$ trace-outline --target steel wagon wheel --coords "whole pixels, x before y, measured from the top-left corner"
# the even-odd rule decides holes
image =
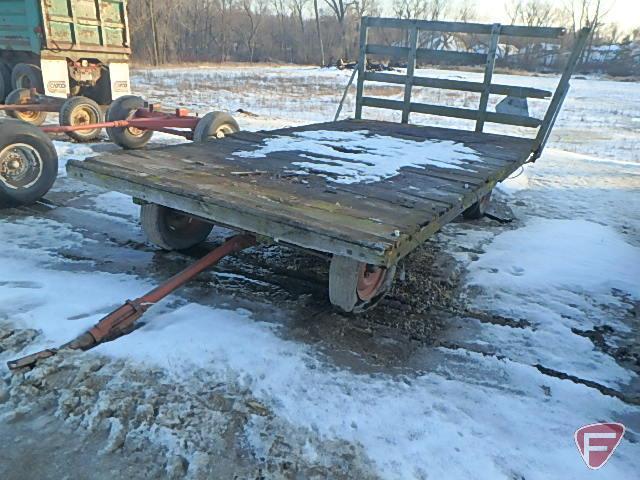
[[[240,128],[236,120],[228,113],[215,111],[207,114],[199,120],[193,134],[193,142],[200,143],[213,139],[219,139],[240,131]]]
[[[47,117],[47,112],[41,111],[28,111],[6,110],[6,113],[9,117],[17,119],[35,126],[39,126],[43,124]],[[8,94],[5,100],[6,105],[22,105],[29,104],[32,100],[31,90],[26,89],[15,89]]]
[[[213,224],[196,218],[186,213],[156,204],[146,203],[141,206],[140,218],[142,227],[149,241],[164,250],[183,250],[194,246],[204,241],[212,231]]]
[[[95,124],[103,122],[103,114],[101,109],[96,102],[86,97],[79,96],[69,98],[62,106],[60,112],[60,125],[65,126],[74,126]],[[102,128],[90,128],[85,130],[71,131],[66,133],[70,138],[79,142],[89,142],[96,139],[101,135]]]
[[[331,261],[329,279],[329,292],[330,302],[335,306],[346,312],[360,313],[376,305],[388,292],[392,285],[395,277],[396,266],[386,268],[368,264],[346,257],[334,255]]]

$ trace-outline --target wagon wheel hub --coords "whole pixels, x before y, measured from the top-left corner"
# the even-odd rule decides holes
[[[138,137],[142,136],[144,134],[146,130],[135,127],[127,127],[128,132],[132,135]]]
[[[16,144],[8,146],[0,152],[0,181],[8,187],[14,189],[23,188],[27,188],[34,184],[40,178],[42,171],[42,159],[36,149],[30,145],[24,144]]]
[[[38,117],[39,113],[40,112],[34,111],[18,111],[20,112],[16,112],[17,116],[21,119],[29,123],[33,121]]]
[[[223,138],[230,134],[234,133],[234,131],[232,127],[227,125],[223,125],[217,129],[215,133],[215,138]]]
[[[371,265],[363,265],[360,268],[357,286],[357,294],[360,299],[364,301],[371,300],[379,292],[385,281],[386,277],[386,269]]]
[[[71,115],[71,124],[74,126],[84,125],[88,125],[97,123],[99,119],[97,115],[93,110],[88,107],[81,107],[73,111]],[[96,129],[88,129],[82,131],[86,132]]]

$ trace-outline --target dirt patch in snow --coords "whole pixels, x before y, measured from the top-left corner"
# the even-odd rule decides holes
[[[321,439],[311,431],[295,427],[277,417],[229,374],[230,378],[212,378],[211,372],[194,371],[190,378],[175,379],[160,369],[137,369],[123,362],[84,353],[65,351],[41,362],[32,370],[11,375],[6,369],[0,388],[1,433],[21,431],[11,449],[14,453],[33,440],[27,433],[30,427],[19,422],[26,417],[45,416],[49,425],[52,417],[62,420],[68,431],[61,436],[79,435],[97,448],[98,464],[122,474],[131,465],[138,465],[136,470],[127,472],[128,478],[284,478],[376,478],[369,461],[359,447],[343,441]],[[38,334],[27,330],[14,330],[2,323],[0,346],[4,353],[17,352],[24,347],[25,339],[34,339]],[[23,479],[41,478],[36,474],[19,477]],[[73,455],[72,444],[62,456]],[[9,470],[15,476],[18,468],[14,464]],[[120,466],[116,453],[126,460]],[[105,474],[90,478],[110,478]]]

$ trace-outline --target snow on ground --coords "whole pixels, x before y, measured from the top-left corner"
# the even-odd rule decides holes
[[[325,439],[340,439],[362,447],[366,462],[383,478],[604,478],[634,478],[640,468],[640,406],[623,399],[639,393],[638,374],[578,332],[607,327],[629,338],[635,334],[628,308],[640,301],[640,134],[630,120],[640,112],[640,85],[596,80],[576,80],[550,147],[539,161],[503,184],[496,198],[512,207],[517,220],[508,227],[485,222],[450,224],[433,240],[468,270],[461,294],[468,307],[512,320],[518,327],[457,315],[441,335],[458,347],[425,346],[403,361],[401,372],[361,373],[338,364],[319,345],[290,338],[287,325],[261,309],[170,299],[148,312],[145,324],[133,333],[85,355],[132,360],[143,368],[162,368],[175,383],[192,382],[191,372],[204,370],[209,383],[237,382],[287,424]],[[153,285],[144,271],[124,269],[114,272],[97,259],[76,258],[76,252],[105,250],[104,258],[147,258],[151,253],[138,251],[123,241],[95,239],[95,227],[114,229],[106,234],[139,241],[136,206],[124,195],[102,191],[62,177],[52,194],[72,195],[74,201],[57,207],[47,219],[29,211],[3,219],[0,231],[6,253],[0,267],[0,318],[19,327],[39,329],[44,334],[21,353],[57,345],[81,332],[127,298],[134,298]],[[217,68],[146,70],[135,73],[134,87],[158,99],[212,110],[244,108],[260,116],[238,115],[241,126],[256,130],[328,119],[349,72],[292,67],[272,68]],[[597,421],[622,421],[628,433],[606,468],[589,473],[574,446],[573,433],[580,426]],[[242,435],[255,458],[268,457],[273,446],[264,438],[264,417],[253,416]],[[89,155],[92,147],[55,142],[62,161]],[[310,440],[301,461],[314,462],[326,453]],[[548,88],[555,78],[536,77],[532,86]],[[477,74],[429,71],[433,75],[466,78]],[[539,366],[572,376],[573,381],[545,373]],[[500,75],[501,83],[518,83],[522,78]],[[383,167],[377,174],[383,178],[396,170]],[[0,352],[2,361],[19,352]],[[464,96],[453,99],[458,105],[470,101]],[[456,146],[443,146],[447,157]],[[605,389],[621,393],[617,399]]]

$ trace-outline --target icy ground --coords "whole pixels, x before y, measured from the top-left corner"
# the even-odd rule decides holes
[[[339,315],[327,308],[325,296],[326,267],[311,257],[279,247],[261,247],[228,260],[146,314],[144,325],[130,335],[86,353],[68,353],[46,361],[29,373],[9,375],[3,361],[71,339],[127,298],[135,298],[201,254],[229,233],[216,227],[209,244],[186,255],[159,252],[146,243],[137,223],[137,207],[125,196],[87,186],[64,176],[64,161],[112,148],[104,142],[86,146],[57,141],[62,175],[43,204],[1,213],[0,236],[5,249],[0,269],[0,432],[0,478],[62,478],[61,463],[83,478],[82,459],[96,463],[91,478],[380,478],[401,479],[450,478],[636,478],[640,467],[640,145],[640,84],[577,78],[545,156],[503,185],[494,197],[495,216],[515,219],[509,224],[490,219],[452,223],[404,262],[404,275],[380,308],[360,319]],[[150,99],[191,106],[195,111],[244,109],[237,118],[244,129],[272,128],[330,119],[349,73],[311,68],[205,68],[138,71],[133,86]],[[624,422],[628,432],[609,463],[597,472],[588,471],[574,446],[573,433],[579,427],[599,420]],[[58,439],[56,452],[33,445],[31,432]],[[537,77],[527,84],[548,89],[555,78]],[[395,89],[379,86],[378,95],[399,96]],[[501,75],[500,83],[524,83],[521,78]],[[462,95],[450,100],[460,106],[472,100]],[[475,76],[458,72],[436,72],[441,76]],[[176,141],[160,135],[155,143]]]

